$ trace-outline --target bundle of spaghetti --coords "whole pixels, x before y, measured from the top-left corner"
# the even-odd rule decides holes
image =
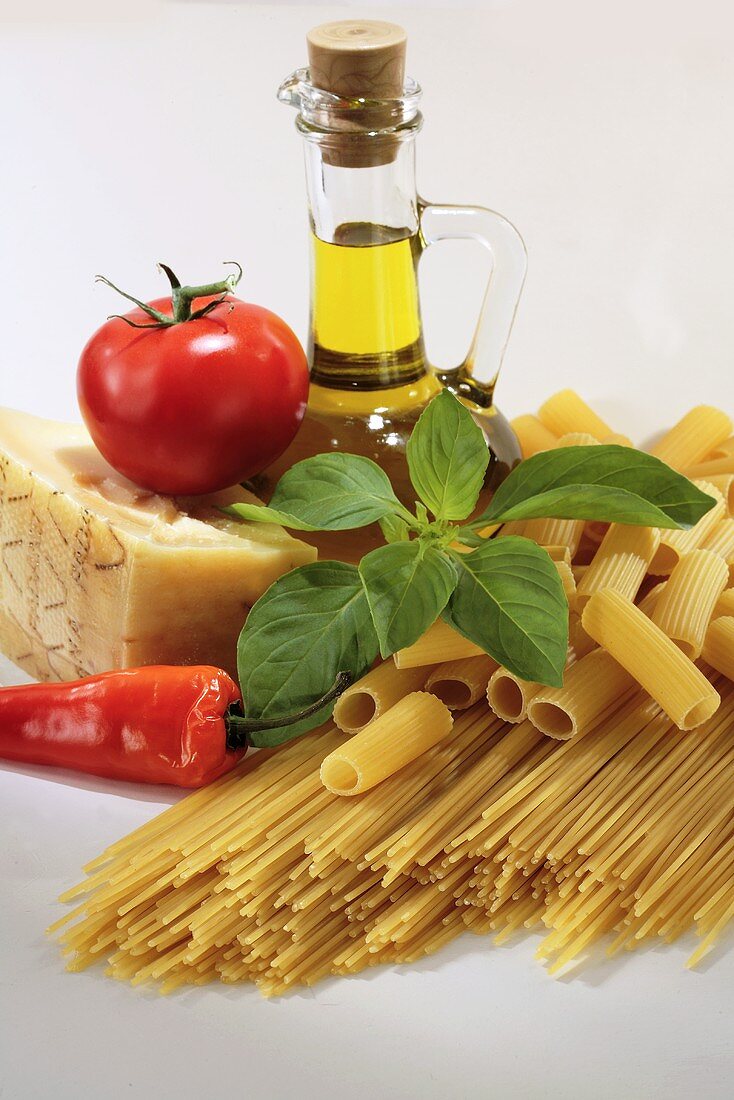
[[[495,735],[482,751],[469,760],[463,774],[434,798],[430,807],[418,808],[402,821],[398,829],[384,832],[379,841],[365,851],[364,858],[374,868],[384,868],[386,885],[398,874],[415,872],[419,867],[428,868],[436,858],[445,855],[446,838],[462,831],[463,827],[472,822],[508,774],[514,774],[530,756],[531,765],[552,751],[547,742],[529,722],[509,729],[496,721],[491,724]],[[440,865],[431,869],[438,877],[443,872]]]
[[[575,796],[606,762],[643,728],[650,703],[635,698],[622,709],[617,720],[609,727],[602,718],[597,727],[597,734],[559,743],[554,751],[516,782],[512,783],[486,807],[470,826],[452,838],[447,846],[447,852],[468,842],[468,855],[485,855],[503,840],[535,810],[548,814],[557,803],[565,805],[567,800]]]
[[[731,690],[724,707],[699,733],[700,745],[693,745],[694,735],[678,733],[680,744],[670,753],[668,740],[676,735],[661,714],[648,728],[651,738],[641,736],[609,761],[604,770],[622,781],[618,791],[602,775],[582,793],[576,811],[585,807],[584,816],[595,823],[595,833],[582,840],[566,834],[565,863],[559,865],[559,850],[553,851],[553,833],[540,845],[546,853],[546,866],[557,868],[552,879],[545,879],[546,907],[542,921],[553,930],[538,949],[544,958],[553,958],[552,972],[568,964],[596,938],[614,928],[620,930],[611,952],[657,934],[672,940],[692,926],[699,908],[720,889],[716,918],[711,924],[716,936],[724,929],[734,889],[734,737],[730,728],[734,708]],[[536,849],[529,853],[526,838],[516,834],[509,839],[527,869],[543,857]],[[605,851],[612,861],[598,863],[606,835],[611,836]],[[709,949],[714,939],[705,942],[702,953]],[[566,823],[557,823],[556,837]],[[566,822],[574,816],[570,806]]]

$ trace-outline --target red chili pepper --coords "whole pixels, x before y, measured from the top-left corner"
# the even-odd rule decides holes
[[[141,668],[110,672],[73,682],[22,686],[0,689],[0,757],[30,763],[63,767],[110,778],[139,782],[171,784],[191,788],[205,785],[231,769],[246,752],[246,721],[237,715],[241,713],[240,692],[231,677],[216,667],[149,666]]]
[[[111,672],[72,682],[36,684],[0,689],[0,758],[36,764],[64,767],[109,778],[193,788],[206,785],[231,769],[246,752],[248,732],[288,726],[317,712],[334,699],[351,683],[351,675],[339,672],[332,688],[320,699],[297,714],[272,718],[249,719],[243,716],[240,690],[226,672],[211,666],[148,666],[140,668]]]

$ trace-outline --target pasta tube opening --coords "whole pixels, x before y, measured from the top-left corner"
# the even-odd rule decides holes
[[[529,720],[544,734],[562,740],[583,735],[596,726],[604,713],[616,705],[634,686],[634,680],[609,654],[600,649],[595,649],[566,669],[563,686],[556,688],[544,688],[530,701],[527,712]]]
[[[333,719],[338,728],[349,734],[355,734],[381,715],[407,695],[424,687],[432,666],[419,666],[415,668],[398,669],[391,659],[378,665],[345,691],[335,703]]]
[[[719,699],[717,695],[716,699],[708,698],[704,698],[697,702],[688,710],[683,713],[682,720],[676,723],[682,730],[689,730],[694,729],[713,716],[719,705]]]
[[[344,700],[340,708],[337,725],[345,732],[357,731],[367,725],[375,718],[377,711],[377,701],[369,691],[357,691]]]
[[[549,736],[564,740],[572,737],[577,733],[575,721],[571,714],[560,705],[552,702],[539,700],[531,703],[532,713],[531,719],[534,725],[543,733]]]
[[[539,684],[522,680],[503,668],[499,668],[490,678],[487,689],[487,697],[490,707],[498,717],[507,722],[518,723],[525,719],[529,702],[539,689]]]
[[[360,782],[361,776],[357,768],[352,762],[333,754],[322,764],[321,775],[323,784],[335,794],[348,795],[353,793]]]
[[[426,681],[426,690],[437,696],[448,708],[454,710],[465,709],[477,702],[486,692],[490,676],[499,666],[490,656],[479,656],[443,663],[433,670]]]
[[[464,709],[471,705],[472,699],[472,689],[468,683],[458,680],[459,679],[443,678],[435,678],[430,685],[431,693],[435,695],[450,709]]]

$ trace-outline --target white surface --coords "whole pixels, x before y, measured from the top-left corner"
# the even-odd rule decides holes
[[[169,796],[4,765],[0,774],[0,1096],[9,1098],[249,1096],[257,1100],[383,1097],[647,1098],[729,1097],[734,1077],[734,950],[692,975],[682,968],[691,943],[602,964],[572,980],[552,981],[532,958],[534,940],[496,950],[471,935],[422,965],[323,983],[315,991],[267,1004],[251,988],[212,988],[165,999],[105,980],[99,970],[69,977],[41,930],[59,914],[53,898],[105,844],[150,817]],[[641,440],[702,399],[734,409],[734,202],[732,26],[728,3],[624,0],[602,5],[576,0],[506,0],[468,11],[385,7],[378,14],[406,23],[410,32],[410,69],[427,89],[418,173],[427,196],[442,200],[486,202],[516,221],[529,246],[530,272],[500,390],[500,403],[511,415],[534,406],[554,388],[573,384],[620,429]],[[75,417],[74,368],[80,346],[116,302],[90,279],[99,270],[143,297],[162,292],[153,262],[163,258],[191,282],[215,276],[220,261],[237,255],[247,267],[244,294],[281,312],[303,335],[306,316],[306,247],[300,150],[291,115],[273,99],[279,80],[304,60],[303,33],[315,22],[344,15],[344,9],[175,3],[86,5],[90,17],[69,6],[7,6],[0,0],[0,86],[4,166],[0,178],[1,301],[0,402],[50,416]],[[435,360],[458,357],[476,307],[483,257],[450,245],[426,259],[426,321]]]

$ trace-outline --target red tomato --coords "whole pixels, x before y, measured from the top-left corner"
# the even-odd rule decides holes
[[[250,478],[263,470],[285,451],[297,432],[305,412],[309,381],[306,357],[298,339],[281,318],[266,309],[229,296],[205,316],[161,328],[137,329],[118,318],[111,319],[94,334],[82,352],[77,373],[78,400],[83,417],[96,447],[114,468],[138,485],[159,493],[181,495],[210,493]],[[137,307],[124,316],[140,325],[150,324],[152,318]],[[171,297],[149,303],[157,310],[171,315]],[[198,298],[194,308],[205,306],[213,298]]]

